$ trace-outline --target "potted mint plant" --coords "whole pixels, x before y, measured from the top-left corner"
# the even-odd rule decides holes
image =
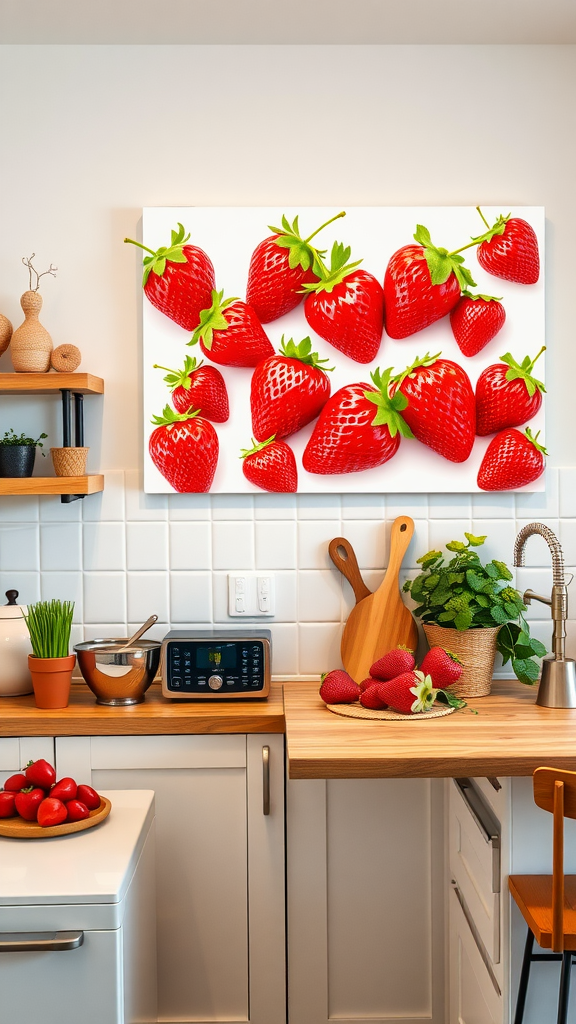
[[[0,438],[0,477],[30,477],[33,472],[36,452],[36,448],[43,448],[42,441],[48,434],[42,433],[36,441],[23,433],[17,436],[12,428]]]
[[[76,659],[75,654],[69,654],[70,639],[74,602],[63,602],[59,600],[37,602],[29,606],[24,616],[30,635],[33,653],[27,657],[32,680],[36,706],[45,709],[50,709],[66,707],[69,701],[72,673]]]
[[[530,635],[529,626],[524,617],[525,606],[520,592],[511,585],[513,574],[504,562],[494,559],[484,565],[475,549],[484,543],[486,536],[477,537],[465,532],[466,542],[450,541],[445,547],[453,556],[447,563],[441,551],[430,551],[417,560],[423,571],[413,580],[406,581],[402,590],[410,593],[417,605],[414,614],[420,618],[430,646],[440,646],[454,654],[464,667],[462,675],[453,688],[458,697],[482,696],[490,692],[495,653],[499,650],[506,665],[509,661],[517,679],[526,684],[536,683],[540,669],[534,658],[546,655],[546,647]]]

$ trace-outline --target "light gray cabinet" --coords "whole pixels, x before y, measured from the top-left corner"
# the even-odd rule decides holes
[[[230,1024],[244,1020],[253,1024],[283,1024],[285,1020],[284,803],[283,737],[278,735],[243,735],[62,737],[56,740],[57,776],[71,775],[93,784],[96,789],[152,789],[156,792],[158,960],[159,1019],[166,1022],[193,1021],[197,1024]]]

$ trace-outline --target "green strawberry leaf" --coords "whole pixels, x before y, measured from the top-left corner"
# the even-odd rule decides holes
[[[382,374],[378,367],[371,375],[376,391],[364,391],[365,398],[377,406],[377,413],[371,422],[372,426],[384,424],[388,427],[391,437],[395,437],[399,432],[402,437],[410,437],[414,436],[409,426],[400,414],[408,406],[408,401],[404,395],[397,390],[391,398],[390,393],[390,388],[392,380],[392,368],[387,368]]]
[[[464,265],[464,258],[456,252],[449,253],[445,248],[440,248],[433,245],[428,229],[422,225],[417,225],[413,238],[424,247],[424,253],[433,286],[440,285],[446,282],[453,272],[456,277],[461,290],[466,290],[468,286],[477,287],[470,272]]]
[[[212,306],[200,312],[200,323],[194,332],[188,344],[189,346],[195,344],[201,339],[206,349],[210,351],[212,347],[214,330],[221,331],[227,330],[229,325],[223,314],[224,310],[233,303],[240,300],[234,297],[224,300],[223,298],[224,292],[211,291],[212,301]]]
[[[185,422],[199,415],[200,411],[199,409],[189,411],[181,414],[172,409],[170,405],[166,405],[161,416],[153,415],[151,422],[156,426],[161,426],[165,425],[169,431],[176,423]]]
[[[499,358],[509,367],[505,375],[506,381],[511,381],[519,379],[524,381],[529,397],[533,396],[537,389],[543,392],[546,391],[544,384],[532,375],[532,370],[536,361],[545,350],[547,346],[542,346],[540,350],[534,359],[530,360],[529,356],[525,357],[520,365],[509,352]]]
[[[321,365],[328,362],[328,358],[320,359],[318,352],[312,352],[312,342],[309,336],[305,337],[298,345],[290,338],[286,343],[283,334],[280,345],[280,354],[290,358],[298,360],[303,363],[313,367],[317,367],[325,372],[334,370],[334,367],[327,367]]]

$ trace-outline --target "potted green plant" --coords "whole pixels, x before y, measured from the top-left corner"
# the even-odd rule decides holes
[[[72,673],[76,659],[75,654],[69,654],[69,648],[74,602],[63,602],[59,600],[37,602],[28,606],[28,610],[24,617],[29,630],[33,653],[27,657],[33,685],[36,706],[45,709],[66,707],[69,701]]]
[[[431,646],[440,646],[456,655],[465,668],[454,690],[458,696],[481,696],[490,692],[495,653],[499,650],[506,665],[509,661],[517,678],[523,683],[532,684],[538,679],[539,668],[535,658],[546,655],[546,647],[530,635],[529,626],[524,617],[525,606],[520,592],[510,585],[514,575],[504,562],[494,559],[484,565],[474,548],[480,547],[487,538],[465,533],[466,541],[450,541],[445,548],[454,555],[446,564],[442,551],[430,551],[417,560],[423,571],[413,580],[406,581],[402,590],[410,593],[417,606],[413,614],[421,618],[426,636]]]
[[[42,433],[36,441],[23,433],[19,436],[15,434],[14,429],[9,429],[0,440],[0,477],[28,477],[32,475],[37,447],[42,448],[42,440],[46,438],[48,434]]]

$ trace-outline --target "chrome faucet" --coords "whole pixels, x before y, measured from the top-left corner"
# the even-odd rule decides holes
[[[550,598],[537,594],[529,589],[523,593],[523,602],[529,606],[534,599],[550,607],[553,623],[552,646],[552,654],[545,657],[542,663],[542,673],[536,703],[542,706],[566,708],[576,708],[576,662],[572,659],[567,659],[565,655],[566,623],[568,612],[568,600],[562,548],[558,539],[550,528],[540,523],[531,523],[521,529],[516,539],[514,547],[514,566],[519,567],[524,566],[524,550],[527,539],[536,534],[540,535],[546,540],[551,552],[553,576],[553,584]]]

